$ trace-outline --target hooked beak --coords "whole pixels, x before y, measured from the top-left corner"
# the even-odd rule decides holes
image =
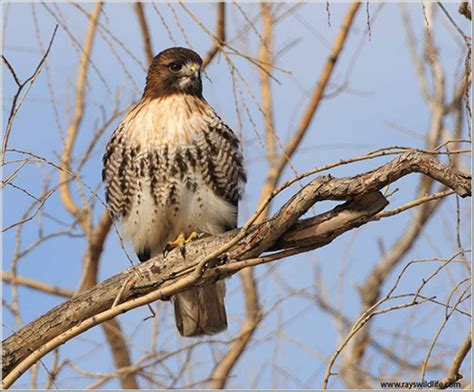
[[[186,76],[188,76],[194,79],[196,79],[199,77],[199,73],[200,67],[198,64],[194,63],[191,63],[187,65],[186,64],[185,71]]]

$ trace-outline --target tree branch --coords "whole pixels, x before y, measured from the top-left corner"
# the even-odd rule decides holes
[[[18,89],[13,99],[8,119],[2,146],[1,156],[2,166],[5,161],[5,155],[8,147],[8,143],[14,120],[17,113],[29,92],[40,73],[52,47],[58,27],[58,25],[56,25],[46,50],[35,69],[32,75],[27,78],[23,83],[21,83],[14,69],[2,53],[2,59],[7,66],[18,87]],[[25,86],[28,86],[22,97],[20,99],[20,94]],[[18,102],[19,97],[20,101]]]
[[[262,69],[260,69],[260,81],[265,128],[267,154],[267,158],[270,166],[272,166],[276,157],[275,133],[273,117],[273,104],[272,99],[270,74],[272,70],[273,62],[273,17],[271,11],[271,3],[264,3],[266,2],[260,4],[261,10],[263,27],[262,38],[259,49],[259,60],[262,65]]]
[[[148,25],[146,19],[143,4],[139,2],[136,2],[133,4],[135,12],[137,16],[144,43],[145,54],[147,59],[147,64],[151,64],[153,57],[153,53],[150,34]]]
[[[104,2],[98,1],[89,17],[89,23],[84,42],[84,47],[80,58],[80,62],[76,84],[76,93],[74,118],[69,126],[61,158],[63,170],[59,172],[60,184],[60,194],[61,200],[66,209],[77,219],[88,239],[88,245],[84,260],[83,274],[78,289],[78,294],[96,285],[98,268],[104,242],[109,232],[112,222],[107,211],[103,212],[101,217],[96,226],[92,226],[92,215],[87,205],[80,207],[74,200],[71,189],[69,176],[71,171],[73,150],[84,115],[86,104],[86,87],[89,64],[99,22],[100,15],[104,6]],[[128,347],[117,320],[107,320],[103,325],[103,329],[110,347],[116,368],[120,368],[131,365]],[[122,388],[139,388],[133,374],[125,374],[120,377]]]
[[[454,190],[460,197],[471,196],[471,176],[442,163],[430,154],[411,150],[373,171],[351,177],[341,178],[322,176],[313,180],[301,189],[268,221],[200,240],[188,245],[184,259],[179,251],[173,251],[165,258],[159,256],[112,277],[97,286],[58,306],[3,341],[3,362],[4,388],[10,385],[35,362],[54,348],[95,325],[110,319],[122,313],[147,303],[168,297],[196,285],[202,285],[231,275],[248,266],[260,264],[286,256],[289,250],[294,254],[326,245],[343,233],[368,222],[388,204],[378,190],[411,173],[422,173]],[[307,219],[299,220],[315,202],[325,200],[350,200],[326,213]],[[236,237],[242,239],[219,257],[215,257],[202,268],[201,262]],[[267,251],[284,251],[282,256],[258,257]]]
[[[273,36],[273,24],[270,6],[262,3],[263,33],[259,56],[261,76],[262,97],[264,104],[263,109],[267,140],[267,151],[269,166],[267,177],[262,188],[258,205],[262,205],[269,195],[273,193],[286,166],[301,142],[311,122],[325,90],[338,56],[342,50],[355,15],[360,3],[355,3],[350,7],[334,43],[333,47],[310,102],[297,129],[281,155],[276,156],[275,145],[276,138],[273,125],[270,92],[270,70],[273,65],[271,52]],[[261,311],[258,299],[257,287],[252,269],[244,269],[240,273],[244,290],[246,307],[246,317],[241,326],[238,335],[224,357],[215,367],[211,376],[213,388],[223,388],[230,373],[245,349],[261,319]],[[268,203],[259,218],[258,223],[269,217],[270,204]]]
[[[448,371],[447,376],[442,379],[440,383],[443,389],[449,388],[451,384],[459,380],[463,377],[459,372],[461,366],[465,358],[471,349],[472,341],[472,333],[469,329],[468,335],[463,343],[458,350]]]
[[[49,285],[40,281],[20,276],[15,276],[11,273],[6,272],[2,271],[2,278],[3,282],[11,284],[16,284],[20,285],[40,291],[44,293],[60,296],[68,298],[72,297],[75,293],[71,290],[68,290],[60,287]]]
[[[64,144],[64,149],[61,156],[62,166],[64,170],[61,170],[59,174],[60,182],[60,194],[61,200],[65,207],[79,222],[85,233],[88,233],[88,224],[89,214],[85,214],[86,210],[80,209],[74,200],[70,187],[70,183],[69,172],[71,171],[72,157],[73,150],[81,122],[83,118],[85,107],[85,94],[88,66],[90,63],[90,56],[93,46],[100,14],[103,8],[103,2],[98,1],[95,6],[91,16],[84,43],[84,48],[80,58],[80,64],[76,84],[76,88],[75,111],[73,120],[68,128],[67,137]]]
[[[226,10],[226,6],[225,2],[218,2],[216,5],[217,8],[216,13],[216,32],[213,36],[214,42],[211,47],[203,58],[202,69],[205,69],[210,63],[213,59],[217,53],[222,48],[225,43],[226,37],[226,27],[225,20]]]
[[[283,170],[299,146],[311,123],[323,97],[327,85],[331,77],[339,56],[342,51],[351,27],[361,3],[355,1],[349,8],[332,48],[309,103],[296,130],[289,141],[285,143],[286,147],[278,159],[274,163],[266,180],[265,187],[274,188],[278,182]]]
[[[260,306],[258,289],[253,269],[244,268],[240,273],[245,304],[245,317],[235,338],[226,353],[222,358],[215,366],[210,376],[211,382],[210,387],[214,389],[220,389],[224,388],[232,370],[244,351],[250,341],[262,318],[262,311]],[[273,37],[273,23],[270,3],[261,3],[261,10],[263,25],[263,35],[261,39],[259,54],[259,61],[261,62],[260,73],[260,79],[263,107],[265,130],[267,138],[267,155],[269,166],[273,165],[276,156],[275,143],[275,133],[273,125],[273,106],[271,96],[270,78],[273,61],[272,53]],[[268,196],[274,190],[263,186],[258,205],[261,205]],[[269,209],[268,205],[256,221],[258,223],[263,221],[268,218]]]

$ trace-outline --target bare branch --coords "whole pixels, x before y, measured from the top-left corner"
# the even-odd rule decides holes
[[[218,2],[216,5],[216,31],[214,37],[213,35],[214,42],[211,47],[203,58],[202,68],[205,69],[211,62],[220,49],[225,45],[226,35],[226,24],[225,20],[226,10],[226,2]]]
[[[23,86],[22,85],[13,67],[2,53],[2,59],[7,66],[15,81],[18,86],[19,87]]]
[[[82,278],[79,287],[78,292],[84,291],[94,286],[97,282],[98,267],[104,244],[112,225],[112,220],[108,211],[104,211],[101,216],[98,223],[91,230],[88,240],[88,244],[85,256],[84,257]]]
[[[430,345],[427,353],[422,363],[421,372],[421,380],[424,381],[429,359],[436,343],[441,333],[445,327],[450,318],[459,304],[469,296],[471,289],[471,285],[463,291],[454,305],[446,314],[443,321],[438,328]],[[454,292],[461,284],[466,282],[462,282],[457,285],[453,291]],[[456,379],[458,374],[456,370]],[[463,346],[462,348],[461,348],[464,352]]]
[[[143,39],[145,52],[148,64],[151,64],[154,55],[153,52],[148,24],[147,23],[143,6],[143,3],[135,2],[133,6],[138,19],[139,24]]]
[[[88,68],[89,63],[99,18],[101,12],[104,4],[103,2],[98,1],[95,5],[94,9],[91,15],[84,44],[84,48],[81,54],[80,63],[76,84],[76,91],[75,112],[73,120],[68,129],[63,152],[61,157],[63,170],[59,172],[60,184],[60,193],[61,199],[65,207],[80,223],[85,233],[88,233],[88,214],[77,205],[73,198],[70,187],[70,181],[68,173],[71,169],[73,147],[75,143],[81,122],[83,118],[85,106],[85,92]]]
[[[9,69],[16,82],[19,87],[13,99],[10,113],[8,119],[2,147],[2,165],[5,161],[5,154],[8,147],[8,143],[14,119],[18,111],[41,71],[51,49],[59,25],[56,25],[46,51],[35,69],[32,75],[27,78],[24,82],[20,84],[19,80],[13,68],[3,54],[2,57],[3,60]],[[21,98],[20,97],[21,92],[26,85],[27,89]],[[18,98],[20,98],[20,100],[17,105]]]
[[[10,273],[2,271],[2,280],[6,283],[14,283],[37,290],[45,293],[50,294],[56,295],[68,298],[72,297],[74,295],[74,291],[46,284],[42,282],[32,279],[20,276],[14,276]]]
[[[443,164],[431,155],[413,151],[402,155],[373,171],[352,177],[338,179],[330,176],[317,177],[292,197],[271,220],[198,241],[189,245],[184,260],[179,251],[173,251],[166,258],[156,257],[109,279],[99,285],[55,308],[37,320],[29,324],[3,342],[4,385],[9,385],[33,363],[49,351],[85,330],[98,323],[108,320],[125,311],[174,294],[192,286],[223,278],[245,267],[240,263],[232,269],[232,262],[255,258],[265,251],[299,247],[304,251],[328,244],[341,233],[370,221],[386,204],[385,199],[376,191],[404,176],[414,172],[422,173],[455,190],[458,195],[465,197],[471,195],[470,176]],[[365,207],[356,207],[349,202],[329,212],[316,217],[297,222],[299,218],[316,202],[324,200],[350,200],[360,198]],[[235,238],[239,238],[240,242],[228,250],[227,244],[231,244]],[[110,309],[121,289],[120,303]],[[216,260],[231,260],[221,268]],[[359,212],[345,220],[349,211]],[[378,204],[372,199],[367,202],[367,197],[380,198]],[[215,249],[223,249],[227,251],[225,255],[220,254]],[[329,224],[331,219],[336,219],[336,225]],[[124,287],[123,283],[129,279],[129,283]],[[328,224],[325,230],[322,221]],[[53,319],[55,328],[50,327]]]
[[[325,90],[347,38],[356,14],[360,6],[361,2],[354,2],[349,8],[332,48],[309,103],[297,128],[290,140],[286,144],[285,149],[267,177],[265,187],[274,188],[278,181],[285,167],[290,159],[297,149],[312,121],[322,99]]]
[[[265,128],[267,153],[267,158],[270,166],[272,166],[276,157],[275,134],[273,118],[273,107],[271,89],[271,81],[269,75],[271,71],[273,62],[273,19],[271,11],[271,3],[261,3],[261,13],[263,21],[263,26],[262,41],[259,50],[259,60],[261,61],[263,68],[260,73],[260,81],[263,106]]]
[[[473,331],[469,330],[468,335],[458,350],[448,371],[448,374],[441,380],[440,384],[442,384],[444,388],[448,388],[451,384],[461,379],[462,375],[459,372],[461,366],[465,358],[471,349],[472,341],[472,332]]]

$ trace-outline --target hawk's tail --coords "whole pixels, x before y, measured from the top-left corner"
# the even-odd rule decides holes
[[[220,281],[207,286],[193,288],[178,294],[173,297],[176,325],[181,335],[187,337],[217,334],[227,328],[227,321],[224,301],[225,291],[225,285],[224,281]]]

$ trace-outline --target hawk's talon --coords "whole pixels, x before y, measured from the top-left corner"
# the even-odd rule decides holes
[[[200,238],[203,235],[194,231],[186,238],[183,232],[179,233],[178,237],[173,241],[168,242],[165,248],[164,253],[164,257],[165,255],[165,251],[167,255],[172,249],[179,248],[181,254],[184,259],[185,257],[186,252],[185,245],[190,243],[195,240]]]
[[[174,241],[172,241],[168,242],[165,248],[168,252],[176,248],[180,248],[184,246],[186,242],[185,236],[183,232],[182,231]]]
[[[203,235],[203,233],[198,233],[194,231],[188,236],[188,237],[185,241],[186,244],[190,243],[195,240],[198,239],[200,239]]]

